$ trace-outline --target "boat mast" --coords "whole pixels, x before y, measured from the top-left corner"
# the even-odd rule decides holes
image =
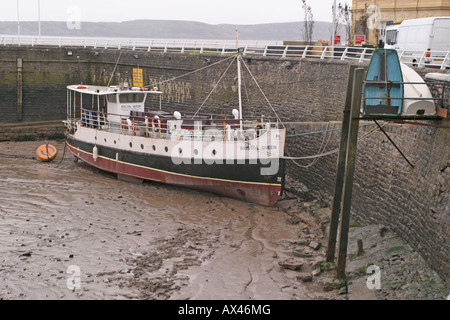
[[[238,88],[239,108],[240,128],[241,133],[243,132],[242,113],[242,101],[241,82],[241,50],[239,49],[238,40],[238,30],[237,25],[235,30],[236,34],[236,48],[238,53],[237,54],[237,63],[238,83]]]
[[[241,133],[243,132],[242,113],[242,101],[241,82],[241,56],[239,52],[237,58],[238,77],[238,87],[239,105],[239,109],[240,125],[240,129]]]

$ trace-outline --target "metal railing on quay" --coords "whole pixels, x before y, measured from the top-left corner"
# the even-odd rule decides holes
[[[0,45],[7,46],[42,46],[75,47],[126,50],[169,53],[182,53],[227,54],[233,54],[238,51],[236,41],[228,40],[198,40],[162,39],[108,38],[78,37],[30,36],[0,35]],[[239,41],[238,46],[242,48],[244,56],[279,57],[287,59],[292,58],[298,59],[307,58],[343,60],[358,62],[369,62],[375,48],[367,47],[324,46],[306,45],[284,45],[279,41]],[[429,67],[443,70],[450,69],[450,51],[428,51],[398,50],[400,61],[408,65],[416,67]]]

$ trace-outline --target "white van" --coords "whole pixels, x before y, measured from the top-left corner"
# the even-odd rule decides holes
[[[447,54],[450,50],[450,17],[431,17],[427,18],[405,20],[399,24],[386,27],[385,44],[385,48],[392,48],[397,50],[403,62],[416,66],[418,65],[441,66],[444,58],[450,58]]]

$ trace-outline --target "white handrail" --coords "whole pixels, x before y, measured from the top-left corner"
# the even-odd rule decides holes
[[[446,65],[445,66],[445,62],[449,59],[450,53],[450,51],[446,54],[445,58],[444,58],[440,68],[442,70],[444,70]]]
[[[232,40],[215,41],[211,40],[160,39],[124,38],[69,37],[0,35],[0,45],[5,46],[46,46],[69,47],[98,48],[125,50],[136,50],[162,52],[183,52],[218,53],[224,55],[228,53],[236,53],[236,43]],[[307,58],[313,58],[343,60],[350,60],[361,63],[370,61],[374,49],[366,47],[334,47],[307,45],[284,45],[279,41],[240,41],[240,46],[245,48],[244,55],[248,56],[275,57],[281,57],[285,59],[294,58],[300,59]],[[450,51],[428,51],[398,50],[400,61],[409,65],[423,67],[434,67],[438,69],[450,69]]]

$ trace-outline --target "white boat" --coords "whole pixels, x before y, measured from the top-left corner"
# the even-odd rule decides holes
[[[404,100],[403,109],[403,115],[408,116],[422,115],[427,116],[432,116],[436,115],[436,107],[431,93],[427,85],[420,75],[410,67],[402,63],[401,62],[401,66],[404,84],[404,95],[407,99]],[[420,99],[413,99],[418,98]]]
[[[281,195],[284,178],[284,161],[285,129],[280,127],[279,122],[266,122],[263,117],[249,118],[243,116],[241,99],[238,106],[225,115],[190,113],[179,110],[163,111],[159,102],[163,93],[157,89],[129,88],[125,85],[119,86],[69,85],[67,91],[66,146],[76,158],[102,170],[115,173],[120,177],[131,177],[141,180],[149,180],[211,192],[262,205],[274,205]],[[147,111],[145,103],[149,97],[157,104]],[[241,58],[238,54],[239,92],[240,98],[240,68]]]
[[[374,52],[366,74],[365,85],[364,83],[363,112],[364,116],[375,117],[383,116],[390,117],[431,117],[436,116],[436,107],[431,93],[426,83],[419,74],[410,67],[404,64],[399,62],[397,51],[393,49],[377,49]]]

